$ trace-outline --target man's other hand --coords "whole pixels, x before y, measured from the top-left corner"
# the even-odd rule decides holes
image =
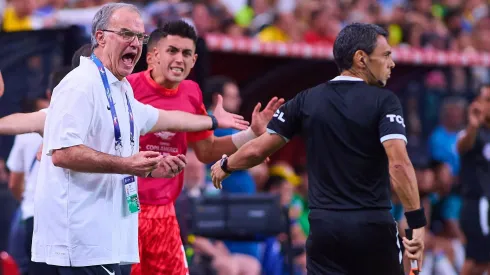
[[[174,177],[182,172],[185,167],[187,163],[186,157],[184,155],[180,154],[176,156],[167,156],[163,158],[160,162],[158,167],[153,171],[151,172],[151,176],[155,178],[170,178]]]
[[[143,151],[131,156],[124,159],[127,173],[133,175],[141,177],[146,177],[150,172],[154,170],[158,167],[160,162],[163,158],[159,152],[149,151]]]

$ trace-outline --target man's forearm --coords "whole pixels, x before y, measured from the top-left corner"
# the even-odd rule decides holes
[[[205,140],[199,141],[193,145],[194,150],[199,161],[205,163],[209,163],[214,162],[220,159],[223,154],[230,155],[236,152],[237,148],[233,142],[231,136],[218,137],[212,136]]]
[[[231,171],[248,169],[257,165],[263,162],[269,155],[274,152],[271,150],[265,150],[260,147],[264,147],[260,143],[260,137],[247,143],[243,146],[235,153],[229,157],[228,162],[228,169]]]
[[[206,130],[210,130],[212,127],[212,120],[209,116],[203,115],[195,115],[190,113],[179,111],[170,111],[160,110],[158,121],[151,131],[152,132],[166,131],[181,132],[196,132]]]
[[[17,113],[6,116],[0,119],[0,135],[14,135],[37,132],[42,135],[44,127],[44,123],[46,115],[42,112],[35,112],[31,113]]]
[[[120,157],[96,151],[84,145],[80,145],[53,151],[52,160],[54,165],[60,167],[80,172],[91,173],[102,173],[125,174],[126,172],[125,158]]]
[[[478,129],[478,128],[470,126],[467,126],[463,135],[457,142],[457,150],[459,154],[463,154],[469,150],[473,147],[475,142]]]
[[[421,208],[420,202],[419,193],[414,169],[409,160],[403,163],[396,163],[390,164],[389,168],[389,172],[391,177],[393,188],[402,203],[404,208],[406,212],[417,210]]]

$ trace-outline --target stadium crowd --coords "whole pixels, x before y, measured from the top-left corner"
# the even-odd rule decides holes
[[[391,44],[395,46],[430,47],[446,50],[490,52],[490,17],[489,2],[484,0],[443,0],[439,1],[421,0],[359,0],[355,1],[285,0],[267,0],[147,1],[133,1],[143,12],[148,34],[169,19],[184,18],[196,27],[199,36],[203,37],[206,33],[220,33],[235,37],[252,37],[265,42],[299,42],[332,44],[337,34],[344,25],[356,21],[379,24],[389,31]],[[430,219],[429,231],[427,235],[423,274],[450,275],[460,273],[465,259],[465,237],[459,224],[461,207],[461,184],[459,180],[460,162],[456,147],[457,135],[467,124],[467,109],[481,84],[490,81],[490,69],[485,67],[461,68],[454,67],[429,71],[422,80],[416,78],[402,91],[397,91],[404,106],[409,153],[415,168],[421,196]],[[259,192],[279,194],[283,205],[289,207],[294,255],[295,272],[303,274],[306,267],[305,241],[309,233],[307,192],[308,182],[304,150],[300,141],[291,143],[268,163],[264,163],[249,170],[235,173],[225,181],[222,192],[253,194]],[[286,275],[286,235],[280,235],[260,242],[244,243],[214,241],[196,236],[185,245],[191,274],[257,274]],[[0,0],[2,14],[1,29],[6,32],[26,31],[77,25],[85,29],[88,37],[93,16],[100,6],[111,1],[107,0]],[[234,80],[223,76],[213,76],[200,83],[208,110],[213,109],[218,94],[223,95],[223,105],[228,112],[239,112],[241,103],[240,88]],[[200,162],[193,151],[187,153],[188,163],[184,173],[184,195],[193,197],[217,193],[209,180],[209,166]],[[394,195],[392,213],[403,229],[404,224],[403,209]],[[6,161],[0,159],[0,182],[9,183],[9,176]],[[215,136],[233,135],[232,129],[217,129]],[[36,110],[49,105],[49,96],[37,102]],[[22,197],[22,190],[11,189],[17,199]],[[0,243],[0,251],[8,247],[4,238]],[[5,224],[11,224],[9,219],[1,223],[5,233]],[[18,206],[13,202],[10,208],[14,209]]]
[[[473,50],[482,51],[490,51],[490,26],[488,2],[484,0],[443,0],[439,1],[423,0],[363,0],[341,1],[306,0],[302,1],[290,0],[254,0],[250,1],[220,0],[187,1],[183,0],[165,1],[130,0],[144,11],[148,32],[166,20],[176,18],[188,18],[194,21],[201,36],[207,33],[222,33],[235,37],[255,37],[263,41],[322,43],[331,44],[342,27],[351,22],[374,23],[385,27],[390,32],[390,43],[394,46],[406,44],[415,47],[432,47],[440,49],[467,51]],[[80,25],[89,26],[93,15],[101,4],[117,1],[103,0],[0,0],[0,12],[3,8],[2,29],[7,32],[59,27],[69,25]]]

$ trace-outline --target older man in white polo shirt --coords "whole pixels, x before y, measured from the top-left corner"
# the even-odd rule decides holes
[[[199,116],[177,111],[158,110],[135,100],[132,89],[125,77],[130,74],[141,54],[143,44],[148,39],[144,32],[144,25],[139,12],[133,5],[118,3],[104,5],[94,17],[92,32],[93,55],[89,58],[82,58],[79,66],[67,75],[55,89],[46,119],[44,131],[44,142],[35,197],[35,219],[33,239],[32,260],[52,266],[53,274],[120,274],[120,263],[139,263],[138,246],[138,220],[139,204],[137,192],[136,176],[169,177],[179,173],[185,164],[183,159],[176,157],[162,165],[162,158],[158,152],[139,152],[139,135],[157,131],[200,131],[217,127],[245,129],[248,123],[241,117],[224,111],[214,116]]]

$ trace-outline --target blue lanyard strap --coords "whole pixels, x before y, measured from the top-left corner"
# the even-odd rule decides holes
[[[115,144],[115,148],[117,152],[122,146],[121,130],[120,129],[119,122],[115,108],[115,106],[106,74],[105,69],[101,61],[92,53],[91,59],[96,65],[100,74],[105,90],[106,95],[109,105],[112,117],[114,128]],[[130,143],[133,149],[134,145],[134,119],[129,97],[125,94],[128,107],[129,118],[130,128]]]

